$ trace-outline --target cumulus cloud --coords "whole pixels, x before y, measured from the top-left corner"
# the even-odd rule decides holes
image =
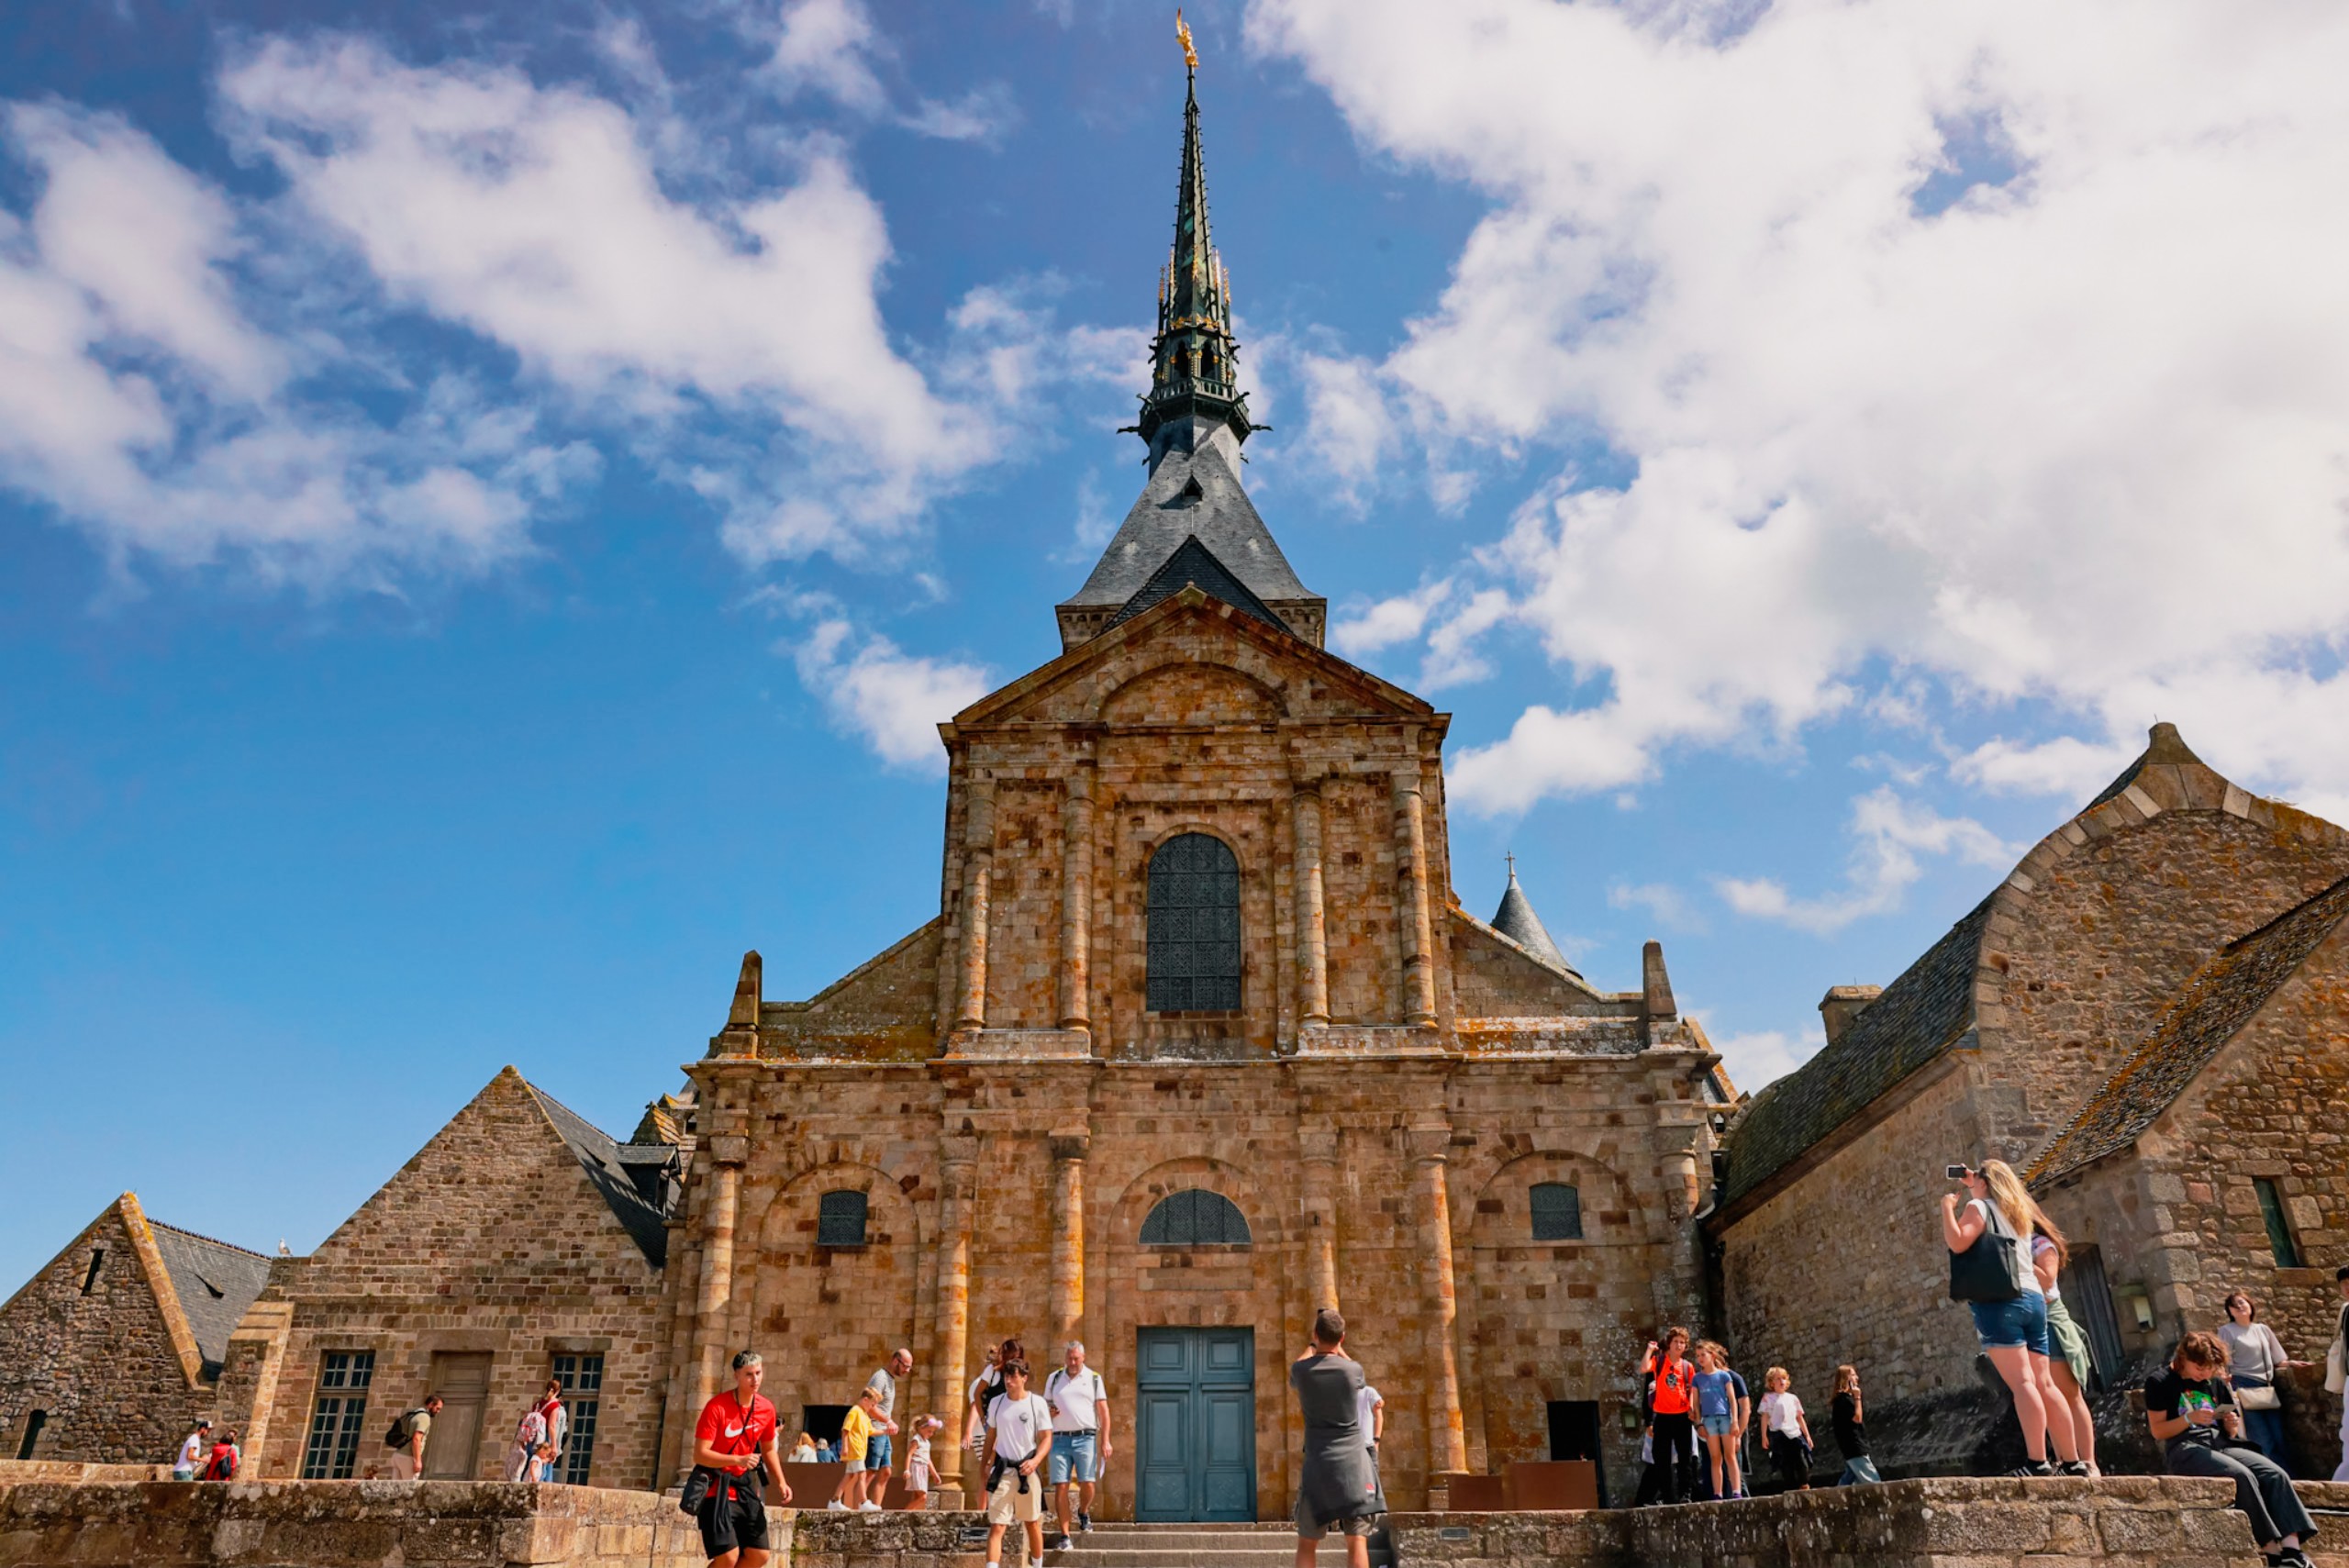
[[[1780,1030],[1754,1030],[1728,1035],[1712,1040],[1737,1091],[1750,1094],[1798,1067],[1822,1046],[1822,1038]]]
[[[1949,706],[2043,703],[2077,731],[2069,743],[1976,754],[1969,776],[1985,786],[2073,789],[2160,714],[2249,775],[2307,793],[2349,779],[2349,688],[2332,652],[2349,625],[2349,106],[2330,64],[2349,53],[2349,12],[2314,6],[2221,12],[2187,0],[2091,0],[2059,12],[2013,0],[1952,8],[1925,0],[1785,0],[1771,6],[1556,6],[1545,0],[1256,0],[1251,38],[1303,64],[1376,153],[1475,183],[1492,198],[1436,304],[1382,361],[1341,363],[1323,445],[1342,452],[1373,398],[1402,399],[1435,440],[1508,455],[1597,439],[1622,455],[1627,482],[1596,490],[1564,471],[1464,573],[1486,574],[1565,678],[1495,744],[1462,756],[1454,798],[1483,811],[1649,779],[1672,748],[1783,738],[1865,702],[1866,673],[1890,665]]]
[[[889,766],[914,772],[942,773],[947,760],[936,727],[991,690],[992,679],[983,666],[904,653],[885,636],[861,636],[849,619],[834,615],[819,619],[807,636],[789,648],[803,685],[820,699],[835,727],[863,740]]]
[[[1795,897],[1777,879],[1719,878],[1715,888],[1730,907],[1739,915],[1777,922],[1820,935],[1831,935],[1860,918],[1896,909],[1907,889],[1923,875],[1923,856],[1954,856],[1967,863],[2003,870],[2022,852],[1972,818],[1943,817],[1926,806],[1902,797],[1887,784],[1854,801],[1851,826],[1854,843],[1842,888],[1810,898]]]
[[[264,580],[388,586],[395,571],[471,572],[529,549],[529,515],[596,467],[591,452],[541,438],[529,415],[495,406],[463,376],[431,377],[391,422],[306,398],[293,383],[301,355],[250,319],[238,304],[233,273],[252,242],[229,200],[120,119],[61,106],[12,106],[5,113],[6,150],[35,174],[39,191],[25,219],[0,210],[0,481],[45,502],[90,534],[117,568],[140,552],[185,567],[240,557]]]
[[[1662,929],[1680,932],[1703,932],[1707,923],[1684,893],[1669,884],[1631,884],[1617,882],[1608,889],[1608,903],[1616,909],[1643,909]]]
[[[892,53],[864,6],[854,0],[793,0],[782,12],[767,72],[785,99],[807,91],[824,95],[854,112],[872,117],[888,117],[906,128],[942,139],[981,140],[999,133],[1013,118],[1009,96],[999,87],[975,89],[953,104],[922,98],[905,110],[896,111],[874,65]]]

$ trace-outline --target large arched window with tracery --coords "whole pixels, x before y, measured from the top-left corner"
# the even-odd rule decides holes
[[[1146,1006],[1151,1012],[1237,1011],[1241,1006],[1241,956],[1238,865],[1230,848],[1209,835],[1192,833],[1174,837],[1156,850],[1148,867],[1147,902]]]

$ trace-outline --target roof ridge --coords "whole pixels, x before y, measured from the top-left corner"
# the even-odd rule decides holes
[[[176,1225],[155,1219],[150,1215],[146,1220],[152,1229],[170,1230],[181,1235],[267,1262],[272,1261],[272,1255]]]

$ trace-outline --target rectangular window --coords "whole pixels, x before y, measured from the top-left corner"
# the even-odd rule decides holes
[[[2254,1184],[2276,1265],[2280,1268],[2299,1268],[2303,1266],[2299,1251],[2286,1217],[2278,1190],[2270,1179],[2254,1177]]]
[[[323,1352],[313,1417],[302,1461],[302,1479],[346,1479],[354,1476],[366,1414],[374,1355],[371,1350]]]
[[[562,1384],[568,1418],[568,1427],[556,1473],[562,1484],[588,1485],[604,1369],[603,1354],[558,1354],[552,1357],[552,1375]]]
[[[105,1255],[105,1249],[95,1249],[92,1253],[87,1271],[81,1288],[81,1295],[85,1296],[91,1295],[99,1276]]]
[[[1564,1184],[1537,1184],[1529,1190],[1533,1240],[1547,1241],[1579,1240],[1584,1235],[1577,1187]]]

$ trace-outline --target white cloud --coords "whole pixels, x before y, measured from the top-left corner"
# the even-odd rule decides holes
[[[874,61],[892,55],[864,6],[856,0],[794,0],[782,13],[768,71],[784,98],[812,92],[830,98],[844,107],[870,117],[889,116],[905,128],[942,139],[984,140],[1004,129],[1014,117],[1008,95],[1000,87],[974,89],[953,105],[923,98],[901,114],[892,114],[889,95],[874,69]]]
[[[2055,795],[2083,805],[2096,790],[2119,774],[2135,753],[2129,745],[2094,745],[2068,736],[2036,744],[2011,742],[2000,737],[1984,743],[1955,762],[1952,770],[1955,777],[1997,793]]]
[[[1423,635],[1431,612],[1452,593],[1453,583],[1443,580],[1425,584],[1409,594],[1396,596],[1360,606],[1348,606],[1329,630],[1329,645],[1356,662],[1400,643],[1417,640]]]
[[[1800,1036],[1782,1030],[1760,1030],[1737,1033],[1712,1040],[1715,1050],[1720,1054],[1732,1084],[1741,1093],[1750,1094],[1803,1064],[1824,1042],[1817,1036]]]
[[[390,425],[296,397],[287,386],[299,355],[239,310],[230,271],[250,242],[229,201],[121,120],[61,107],[13,106],[5,115],[8,150],[37,173],[39,189],[25,222],[0,211],[0,482],[41,500],[91,535],[117,570],[140,552],[188,568],[238,556],[262,580],[389,586],[395,571],[472,572],[527,550],[529,512],[594,469],[588,453],[540,438],[529,415],[492,407],[461,377],[430,378]]]
[[[1459,255],[1442,299],[1373,368],[1349,362],[1325,446],[1344,452],[1370,398],[1401,399],[1435,441],[1511,454],[1600,437],[1636,465],[1623,489],[1577,492],[1565,473],[1469,572],[1486,571],[1573,685],[1529,706],[1506,740],[1463,756],[1455,796],[1484,811],[1648,778],[1668,748],[1785,736],[1854,706],[1865,673],[1887,664],[1946,705],[2045,701],[2083,728],[2073,750],[1978,757],[1977,782],[2037,788],[2084,776],[2087,752],[2135,747],[2154,715],[2176,719],[2198,747],[2290,792],[2340,791],[2349,759],[2348,684],[2329,652],[2349,631],[2349,106],[2333,62],[2349,56],[2349,11],[2310,5],[2233,11],[2181,0],[2089,0],[2054,11],[2020,0],[1784,0],[1768,7],[1558,6],[1545,0],[1256,0],[1252,39],[1304,64],[1375,152],[1477,184],[1494,203]]]
[[[1608,900],[1610,906],[1620,909],[1643,909],[1664,929],[1680,932],[1703,932],[1707,923],[1680,890],[1668,884],[1629,884],[1619,882],[1609,888]]]
[[[859,737],[888,765],[915,772],[943,773],[946,758],[936,727],[985,694],[993,684],[988,672],[981,666],[906,654],[886,638],[875,635],[861,639],[849,620],[829,615],[790,650],[803,685],[821,700],[835,727]]]
[[[1714,885],[1722,898],[1739,915],[1778,922],[1820,935],[1831,935],[1860,918],[1897,909],[1906,890],[1924,874],[1920,856],[1954,856],[1968,863],[2004,870],[2022,852],[1972,818],[1943,817],[1928,806],[1904,799],[1888,784],[1854,800],[1851,828],[1854,842],[1842,889],[1812,898],[1797,898],[1776,879],[1719,878]]]

